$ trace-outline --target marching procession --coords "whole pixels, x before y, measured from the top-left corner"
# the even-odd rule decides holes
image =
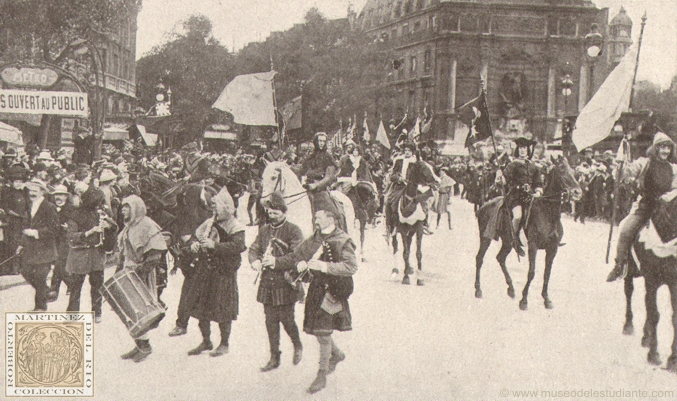
[[[3,396],[148,400],[260,399],[431,400],[676,399],[677,359],[677,83],[668,31],[675,23],[668,4],[631,4],[628,10],[617,0],[566,0],[332,0],[273,2],[146,0],[30,1],[0,3],[0,302],[5,346]],[[634,36],[632,28],[643,6],[659,21],[647,29],[646,11]]]

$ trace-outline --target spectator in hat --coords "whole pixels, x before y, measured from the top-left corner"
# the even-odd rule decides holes
[[[119,207],[119,203],[117,197],[117,191],[115,187],[115,183],[118,177],[111,169],[105,168],[101,172],[99,179],[99,188],[103,192],[104,196],[104,203],[109,209],[113,211],[113,218],[117,221],[117,210]]]
[[[28,177],[28,171],[19,165],[15,165],[10,167],[7,173],[7,178],[10,184],[3,189],[0,201],[2,227],[5,240],[0,243],[2,251],[2,260],[5,260],[15,254],[21,240],[23,227],[28,221],[28,198],[25,186],[25,182]],[[18,274],[20,264],[18,259],[14,259],[5,266],[3,270],[11,274]]]
[[[253,269],[259,271],[261,276],[256,300],[264,305],[265,322],[270,346],[270,361],[260,370],[265,372],[275,369],[280,366],[280,322],[290,337],[294,347],[293,364],[296,365],[301,361],[303,348],[295,320],[295,305],[298,299],[297,294],[298,289],[303,289],[301,282],[294,283],[292,279],[292,269],[289,265],[286,270],[281,266],[274,265],[263,267],[262,260],[268,255],[275,257],[281,257],[290,253],[303,241],[303,233],[298,226],[286,220],[287,207],[283,198],[279,192],[273,192],[268,198],[263,201],[270,223],[262,226],[254,242],[249,248],[249,262]]]
[[[70,195],[66,186],[61,184],[56,186],[51,193],[57,211],[59,224],[56,237],[57,258],[55,263],[48,296],[48,302],[53,302],[57,300],[62,282],[65,282],[68,287],[69,283],[69,275],[66,269],[66,263],[70,249],[67,237],[68,227],[67,223],[75,209],[70,200]]]
[[[41,181],[46,185],[49,180],[48,177],[47,165],[44,163],[40,161],[40,162],[35,163],[33,167],[33,173],[35,178]]]
[[[35,290],[35,300],[34,311],[47,311],[47,298],[49,290],[46,280],[52,264],[57,260],[55,239],[58,229],[58,216],[55,205],[44,198],[47,191],[45,184],[41,180],[33,179],[26,184],[29,199],[27,220],[23,227],[21,240],[16,252],[21,254],[21,272],[26,281],[32,285]]]

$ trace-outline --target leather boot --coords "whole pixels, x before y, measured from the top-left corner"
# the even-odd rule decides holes
[[[120,356],[124,360],[130,359],[133,359],[139,351],[139,350],[138,346],[135,346],[132,350]],[[138,344],[138,340],[136,340],[137,342]]]
[[[187,355],[192,356],[198,355],[204,351],[211,350],[213,349],[213,345],[209,339],[203,339],[203,342],[201,343],[195,348],[189,351]]]
[[[614,267],[609,274],[606,280],[608,282],[612,282],[625,277],[627,273],[627,263],[622,261],[616,260]]]
[[[279,351],[275,352],[271,352],[270,360],[268,362],[265,366],[261,368],[261,372],[267,372],[275,369],[279,367],[280,365],[280,357],[281,353],[282,352]]]
[[[141,345],[137,346],[138,352],[133,356],[132,360],[137,363],[142,361],[146,359],[152,352],[152,349],[148,340],[140,340],[140,344]]]
[[[346,356],[343,352],[341,352],[337,354],[332,354],[332,355],[329,360],[329,365],[328,369],[327,374],[329,374],[335,371],[337,364],[345,360]]]
[[[327,372],[324,370],[319,370],[315,379],[311,385],[307,390],[308,393],[312,394],[316,393],[320,391],[326,387],[326,380]]]
[[[217,348],[210,352],[210,357],[218,357],[226,354],[230,351],[228,346],[224,344],[220,344]]]

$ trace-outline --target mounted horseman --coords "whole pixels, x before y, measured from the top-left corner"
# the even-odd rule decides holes
[[[317,202],[330,202],[335,204],[337,210],[341,209],[336,203],[330,194],[329,189],[331,185],[335,182],[338,169],[338,165],[333,157],[327,150],[327,134],[324,132],[317,132],[313,138],[314,150],[312,154],[304,161],[299,171],[298,176],[301,181],[305,176],[305,182],[304,187],[307,189],[313,214],[315,213]],[[345,231],[347,226],[345,219],[345,213],[341,213],[341,218],[339,218],[339,227]]]
[[[361,148],[355,144],[352,140],[348,140],[344,145],[345,153],[340,159],[339,164],[336,187],[351,200],[356,217],[360,223],[360,252],[363,248],[365,231],[367,222],[373,218],[378,205],[378,192],[371,174],[371,167],[368,161],[363,157]]]
[[[512,221],[513,247],[520,257],[526,256],[519,239],[519,232],[520,228],[526,221],[522,222],[522,218],[528,219],[530,206],[533,198],[542,196],[543,192],[543,182],[540,168],[534,163],[531,160],[536,142],[524,137],[519,137],[514,140],[516,147],[513,155],[514,159],[509,163],[501,173],[501,169],[497,174],[497,180],[504,181],[508,191],[504,201],[504,207],[507,207],[512,213]]]
[[[675,144],[665,133],[657,132],[654,137],[652,145],[647,151],[648,157],[638,159],[626,167],[623,173],[624,177],[634,177],[639,184],[640,192],[640,198],[633,206],[628,216],[621,222],[614,267],[607,277],[609,283],[625,276],[627,272],[627,264],[630,248],[639,231],[650,219],[660,202],[669,202],[677,196],[677,158],[675,154]]]

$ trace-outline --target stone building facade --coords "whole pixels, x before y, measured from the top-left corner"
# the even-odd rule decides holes
[[[632,23],[624,11],[609,24],[609,9],[598,8],[589,0],[369,0],[359,15],[354,16],[356,26],[380,41],[386,50],[392,52],[395,68],[389,76],[387,84],[393,86],[397,94],[391,101],[389,108],[414,115],[425,108],[435,113],[433,137],[436,141],[463,140],[465,136],[455,114],[458,107],[478,96],[483,86],[486,91],[493,129],[508,137],[531,133],[535,139],[548,142],[559,136],[563,116],[576,115],[590,99],[632,42],[630,38]],[[588,51],[597,36],[601,51]],[[563,85],[568,75],[571,82]]]

